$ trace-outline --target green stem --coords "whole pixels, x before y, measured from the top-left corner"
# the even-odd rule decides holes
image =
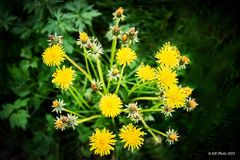
[[[78,119],[77,122],[78,124],[89,121],[93,119],[95,119],[100,117],[103,115],[95,115],[82,119]]]
[[[83,47],[84,51],[85,62],[87,70],[88,75],[91,77],[92,80],[92,78],[91,74],[88,63],[87,51],[85,47]]]
[[[146,123],[143,118],[141,120],[144,126],[153,137],[157,143],[158,139],[157,136],[153,133],[151,129]]]
[[[103,85],[104,92],[107,93],[107,92],[104,80],[103,75],[103,74],[100,61],[99,58],[96,59],[97,63],[97,67],[99,74],[100,79]]]
[[[74,99],[77,101],[78,105],[84,109],[85,109],[81,102],[78,98],[76,94],[73,92],[71,88],[69,88],[69,90]]]
[[[110,70],[112,68],[115,55],[116,48],[117,42],[117,37],[115,36],[112,42],[111,50],[111,54],[110,65]]]
[[[82,96],[76,89],[76,88],[72,86],[72,88],[74,91],[78,96],[83,103],[89,108],[92,108],[90,106],[85,100]]]
[[[160,100],[160,98],[158,97],[138,97],[131,100],[133,102],[139,100]]]
[[[98,79],[99,79],[98,75],[92,61],[90,57],[89,60],[89,61],[92,69],[97,80]]]
[[[136,89],[137,89],[143,86],[146,86],[148,84],[154,83],[150,81],[146,82],[145,82],[141,84],[141,82],[144,82],[141,80],[136,83],[135,84],[131,89],[128,94],[129,97]]]
[[[103,93],[99,91],[97,93],[101,95],[102,97],[103,95]]]
[[[115,92],[115,94],[117,94],[120,87],[121,81],[123,77],[123,74],[125,66],[124,64],[121,70],[120,76],[118,82]]]
[[[85,114],[90,113],[97,113],[98,111],[84,110],[86,111],[81,110],[76,112],[79,113],[87,113]]]
[[[69,110],[65,108],[63,110],[66,112],[76,115],[80,117],[85,118],[85,117],[73,111]]]
[[[134,85],[128,93],[128,97],[129,96],[133,93],[133,91],[137,89],[141,82],[141,80],[136,83]]]
[[[162,135],[166,137],[168,137],[167,134],[164,133],[155,129],[152,128],[148,128],[153,131],[154,131],[154,132]]]
[[[153,109],[149,108],[151,109],[143,109],[139,111],[141,112],[157,112],[162,110],[160,109]]]
[[[110,82],[112,80],[108,80],[107,85],[107,92],[109,92]]]
[[[84,69],[82,68],[75,62],[69,57],[65,54],[66,59],[71,63],[73,64],[71,65],[74,65],[78,70],[79,68],[79,71],[83,73],[89,80],[90,81],[92,81],[92,79]]]

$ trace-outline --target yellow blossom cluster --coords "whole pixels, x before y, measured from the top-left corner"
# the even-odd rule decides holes
[[[90,149],[91,151],[94,150],[94,154],[102,156],[110,154],[110,151],[115,149],[112,147],[116,144],[116,140],[113,138],[117,137],[111,132],[108,131],[110,130],[103,128],[105,129],[100,130],[97,128],[94,133],[90,136],[90,144],[91,148]],[[121,142],[125,143],[124,146],[124,148],[128,147],[128,150],[132,150],[137,149],[142,145],[144,141],[143,137],[145,133],[142,130],[141,132],[141,128],[137,128],[131,124],[130,124],[126,126],[123,126],[120,130],[119,136],[121,140]]]
[[[62,36],[52,35],[47,49],[43,52],[42,57],[44,63],[48,66],[52,67],[52,83],[63,91],[62,97],[73,100],[65,104],[63,99],[54,100],[52,104],[53,111],[60,115],[55,118],[55,128],[63,131],[68,128],[73,128],[82,123],[92,121],[99,118],[105,123],[92,125],[95,130],[89,138],[90,150],[96,155],[103,156],[111,154],[115,149],[118,139],[120,139],[119,143],[123,143],[123,148],[132,151],[139,148],[143,145],[144,141],[145,130],[148,131],[155,141],[159,143],[159,135],[164,136],[169,144],[176,142],[180,136],[175,130],[170,129],[165,133],[149,127],[145,121],[144,112],[162,113],[166,116],[171,116],[175,109],[182,108],[188,111],[195,109],[198,104],[192,96],[193,88],[181,84],[178,73],[190,63],[190,59],[186,56],[182,56],[177,47],[167,42],[155,53],[156,63],[149,65],[144,63],[137,55],[133,46],[138,40],[137,36],[138,32],[134,27],[129,28],[128,31],[123,31],[118,23],[125,19],[124,10],[121,6],[113,14],[114,26],[111,26],[110,32],[112,40],[112,45],[110,55],[104,52],[102,45],[97,38],[88,36],[86,32],[79,32],[79,36],[77,40],[77,44],[82,49],[81,53],[85,62],[85,67],[80,63],[75,62],[75,59],[71,59],[65,52],[62,46]],[[146,105],[141,100],[146,100],[150,102]],[[73,105],[72,109],[68,109],[69,104]],[[72,66],[64,62],[66,59]],[[66,111],[68,115],[61,115],[65,113]],[[120,42],[119,50],[117,47]],[[115,124],[120,121],[120,124]],[[140,122],[142,124],[135,124]],[[72,69],[73,67],[77,70]]]

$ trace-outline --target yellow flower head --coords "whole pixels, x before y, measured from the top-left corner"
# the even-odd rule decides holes
[[[114,138],[115,138],[115,134],[114,136],[113,133],[108,131],[107,129],[103,129],[103,130],[96,129],[95,131],[96,132],[91,135],[93,136],[90,136],[90,147],[91,145],[90,151],[94,150],[94,154],[97,155],[103,156],[105,155],[109,155],[111,150],[114,150],[114,147],[111,146],[115,145],[116,141]]]
[[[104,96],[103,96],[100,101],[99,104],[100,109],[102,113],[105,117],[113,117],[113,118],[120,114],[121,113],[122,103],[121,99],[115,94],[108,94]]]
[[[143,80],[144,81],[150,81],[155,79],[155,74],[156,76],[155,69],[148,65],[140,65],[142,66],[138,67],[137,72],[137,76]]]
[[[137,56],[136,55],[136,54],[132,49],[128,47],[124,47],[124,48],[119,49],[117,53],[116,52],[116,56],[117,62],[121,65],[126,65],[126,64],[130,65],[131,62],[135,60]]]
[[[186,97],[190,96],[193,90],[193,89],[189,87],[185,87],[183,88],[182,89],[184,93],[185,93]]]
[[[71,66],[70,68],[66,68],[64,65],[62,69],[57,69],[53,74],[53,78],[52,83],[56,84],[56,85],[62,89],[66,90],[67,89],[73,84],[73,80],[74,80],[76,75],[74,70],[72,70]]]
[[[128,151],[129,150],[139,149],[143,143],[144,141],[143,137],[145,133],[142,130],[141,132],[141,128],[137,128],[132,125],[134,124],[130,124],[126,126],[124,126],[120,129],[120,133],[119,136],[121,140],[122,138],[121,142],[125,142],[124,148],[128,147]]]
[[[179,65],[179,61],[180,53],[178,49],[174,46],[172,46],[171,47],[170,42],[168,42],[164,44],[159,51],[155,56],[158,60],[157,62],[161,64],[160,65],[168,67],[173,68],[177,67]]]
[[[176,85],[178,83],[178,79],[176,78],[177,76],[176,72],[171,70],[171,69],[167,67],[164,67],[160,69],[159,70],[157,74],[158,84],[161,88],[166,89],[172,86],[172,85]]]
[[[164,94],[165,98],[165,101],[166,105],[172,108],[176,108],[183,107],[185,103],[186,99],[186,95],[183,90],[183,89],[177,86],[177,85],[173,85],[175,86],[172,86],[168,89],[166,90]]]
[[[87,34],[84,32],[80,32],[79,35],[79,39],[84,43],[86,43],[87,42],[89,38]]]
[[[63,49],[60,45],[55,45],[48,47],[43,53],[42,55],[43,61],[46,65],[51,66],[59,66],[64,60],[65,53]]]

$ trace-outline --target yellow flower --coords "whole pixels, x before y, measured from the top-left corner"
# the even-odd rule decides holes
[[[84,43],[86,43],[87,42],[89,38],[87,34],[84,32],[80,32],[79,35],[79,39]]]
[[[161,88],[166,89],[172,86],[172,85],[176,85],[178,83],[178,79],[176,78],[177,76],[176,72],[171,70],[171,69],[167,67],[164,67],[160,69],[159,70],[157,74],[158,84]]]
[[[186,97],[190,96],[193,90],[193,89],[189,87],[185,87],[183,88],[182,89],[184,93],[185,93]]]
[[[126,65],[126,64],[130,65],[131,62],[135,60],[137,56],[136,55],[136,54],[132,49],[128,47],[124,47],[124,48],[119,49],[117,53],[116,52],[116,56],[117,62],[121,65]]]
[[[172,108],[176,108],[183,107],[185,103],[186,97],[186,95],[181,87],[180,89],[176,84],[175,86],[171,86],[170,88],[166,90],[164,94],[165,98],[166,105]]]
[[[91,145],[90,151],[94,150],[94,154],[97,155],[103,156],[105,155],[109,155],[111,150],[113,150],[115,149],[111,146],[115,145],[116,141],[114,138],[115,138],[115,134],[114,136],[113,133],[108,131],[107,129],[103,129],[103,130],[96,129],[95,131],[96,132],[91,135],[93,136],[90,136],[90,147]]]
[[[140,149],[138,148],[143,144],[144,140],[143,138],[142,138],[145,133],[142,130],[141,132],[141,128],[137,128],[135,127],[131,124],[130,124],[126,126],[124,126],[120,129],[120,133],[119,136],[121,140],[122,138],[121,142],[125,142],[124,148],[128,147],[128,150]]]
[[[177,67],[179,65],[179,61],[180,53],[178,49],[174,46],[172,46],[171,47],[170,42],[168,42],[164,44],[159,51],[155,56],[158,60],[157,62],[161,64],[160,65],[168,67],[173,68]]]
[[[56,84],[56,85],[62,89],[66,90],[67,89],[73,84],[73,79],[74,81],[76,74],[75,76],[75,71],[70,67],[71,68],[66,68],[64,65],[62,69],[57,69],[53,74],[53,78],[52,83]]]
[[[120,114],[121,113],[122,103],[121,99],[115,94],[108,94],[104,96],[103,96],[100,101],[99,104],[100,109],[102,113],[105,117],[113,117],[113,118]]]
[[[138,67],[137,72],[137,76],[143,80],[144,81],[150,81],[155,79],[155,74],[156,76],[155,69],[148,65],[140,65],[142,66]]]
[[[43,53],[42,55],[43,61],[46,65],[51,66],[59,66],[64,60],[65,53],[63,49],[60,45],[55,45],[48,47]]]

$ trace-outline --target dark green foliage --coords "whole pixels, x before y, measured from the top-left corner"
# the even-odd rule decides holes
[[[109,28],[109,24],[112,20],[112,12],[120,6],[126,9],[127,21],[129,26],[135,26],[139,32],[140,41],[136,51],[142,61],[154,64],[154,54],[164,42],[169,41],[177,46],[183,54],[189,55],[192,63],[181,78],[182,82],[192,86],[197,89],[193,93],[199,104],[195,111],[189,113],[179,110],[173,114],[173,118],[166,119],[159,113],[152,114],[147,117],[149,125],[157,129],[166,130],[171,127],[177,130],[180,134],[179,142],[171,147],[164,142],[158,146],[153,143],[149,134],[145,136],[145,144],[140,150],[131,152],[118,148],[120,159],[151,159],[155,160],[162,159],[166,160],[179,159],[189,160],[196,159],[212,159],[206,153],[217,151],[235,151],[238,156],[237,149],[239,145],[236,141],[239,135],[239,100],[240,95],[239,76],[239,27],[237,23],[239,18],[238,7],[234,2],[219,0],[221,1],[180,1],[176,0],[170,1],[159,0],[139,1],[132,1],[128,2],[107,0],[97,1],[89,0],[87,4],[85,1],[33,0],[10,1],[0,1],[0,30],[1,34],[0,41],[0,77],[1,99],[0,116],[1,120],[0,137],[0,159],[88,159],[95,156],[89,151],[88,138],[94,127],[104,126],[113,127],[103,118],[98,120],[95,125],[89,124],[80,125],[75,131],[70,130],[62,132],[54,130],[54,114],[50,114],[51,101],[55,98],[58,92],[51,83],[51,73],[48,67],[42,64],[41,54],[47,45],[47,35],[56,32],[64,35],[64,47],[67,52],[73,54],[75,46],[75,41],[78,37],[78,31],[87,30],[87,32],[97,36],[103,43],[103,47],[109,45],[105,35]],[[124,122],[128,119],[119,119],[118,122]],[[236,159],[236,156],[223,158]],[[88,95],[86,97],[95,98]]]

